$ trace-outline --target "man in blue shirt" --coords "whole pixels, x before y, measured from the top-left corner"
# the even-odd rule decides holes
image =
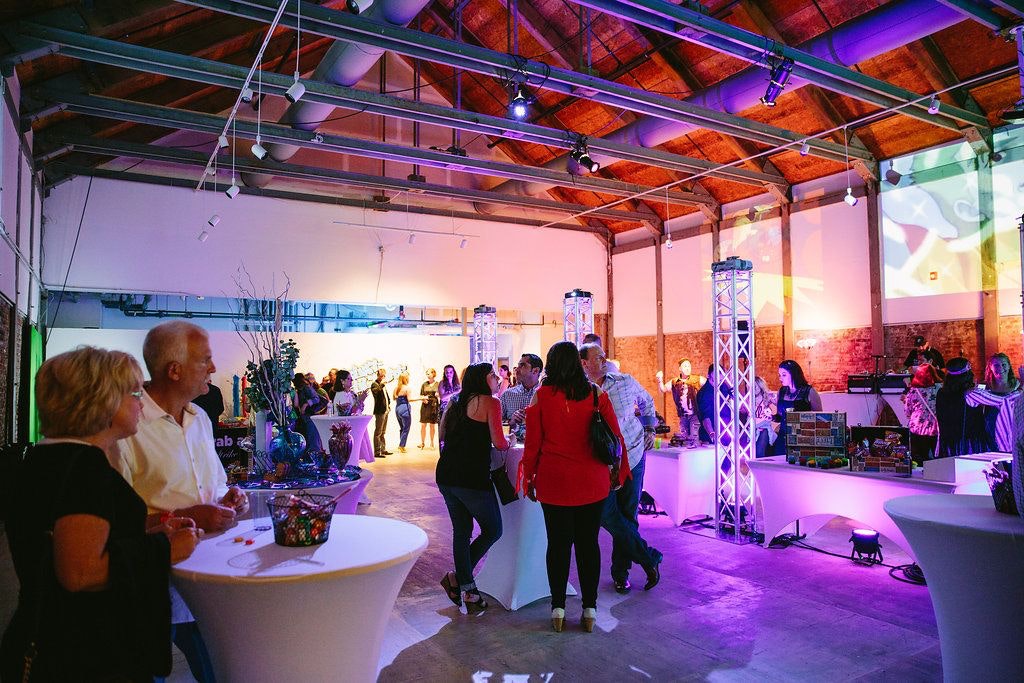
[[[716,386],[723,396],[723,400],[731,395],[731,389],[723,383],[719,382],[717,369],[713,363],[708,368],[707,380],[697,393],[696,400],[698,414],[700,418],[700,425],[699,436],[702,444],[714,444],[717,440],[719,428],[719,417],[715,411],[715,393]],[[728,421],[730,417],[729,407],[723,404],[721,419]]]

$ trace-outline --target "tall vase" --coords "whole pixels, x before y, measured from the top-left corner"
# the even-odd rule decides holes
[[[352,436],[350,432],[343,432],[336,431],[329,440],[328,445],[331,459],[334,465],[340,470],[347,465],[352,453],[354,444]]]

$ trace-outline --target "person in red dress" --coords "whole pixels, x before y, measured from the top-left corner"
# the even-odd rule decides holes
[[[600,568],[600,552],[598,541],[602,512],[611,486],[621,486],[629,475],[628,461],[625,457],[614,481],[610,479],[610,468],[595,457],[590,443],[589,428],[594,410],[592,391],[597,390],[599,412],[622,443],[622,453],[627,452],[616,417],[608,397],[588,381],[583,371],[576,346],[570,342],[558,342],[549,349],[546,362],[547,374],[536,394],[534,403],[526,409],[526,437],[522,468],[523,485],[529,498],[541,501],[548,539],[546,560],[552,607],[552,624],[555,631],[561,631],[564,623],[566,594],[571,552],[575,548],[578,575],[581,586],[583,612],[581,623],[585,631],[592,632],[596,619],[596,602]]]

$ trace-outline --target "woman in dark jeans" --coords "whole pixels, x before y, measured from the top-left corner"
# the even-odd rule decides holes
[[[600,553],[598,538],[602,514],[612,484],[619,487],[629,475],[628,458],[623,457],[617,480],[612,481],[609,466],[597,459],[591,446],[589,429],[594,411],[593,385],[585,377],[577,348],[572,342],[558,342],[549,349],[545,366],[547,374],[526,412],[526,437],[522,468],[522,476],[528,498],[541,501],[548,538],[546,561],[552,607],[551,620],[555,632],[562,631],[565,615],[566,590],[571,552],[575,548],[577,568],[581,587],[583,612],[580,622],[586,632],[592,632],[596,619],[596,604],[600,567]],[[608,395],[597,390],[598,408],[602,417],[621,441],[623,455],[627,451]]]
[[[306,377],[301,373],[296,373],[293,378],[294,396],[293,404],[296,415],[295,429],[306,439],[306,452],[315,452],[323,450],[322,443],[316,428],[311,418],[318,413],[323,402],[315,388],[310,385]]]
[[[436,469],[436,481],[449,512],[453,528],[453,552],[455,571],[447,573],[441,582],[450,600],[459,607],[465,601],[467,612],[478,612],[488,607],[476,587],[473,570],[487,551],[502,535],[502,525],[499,505],[490,478],[490,459],[492,443],[498,449],[508,449],[511,445],[502,432],[500,402],[492,396],[497,387],[499,379],[488,362],[468,366],[464,373],[461,393],[449,403],[440,426],[441,453]],[[480,534],[470,543],[474,519],[480,527]]]

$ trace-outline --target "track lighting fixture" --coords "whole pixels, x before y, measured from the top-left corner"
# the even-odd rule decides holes
[[[468,244],[468,240],[467,238],[463,238],[460,242],[459,247],[461,249],[465,249]]]
[[[295,103],[299,101],[305,93],[305,86],[299,81],[298,74],[296,72],[294,82],[288,89],[285,94],[286,99],[291,103]]]
[[[934,115],[938,114],[940,109],[940,102],[937,95],[933,95],[929,103],[928,110],[927,110],[929,114]]]
[[[810,145],[808,141],[805,141],[800,148],[799,153],[801,156],[805,156],[809,153],[810,149]]]
[[[256,142],[251,146],[251,150],[254,156],[259,160],[263,160],[267,154],[267,150],[262,146],[260,137],[261,136],[257,135]]]
[[[664,245],[666,249],[672,249],[674,245],[670,234],[669,233],[666,237],[665,243]]]
[[[225,148],[228,146],[229,142],[226,134],[221,134],[218,138],[218,144],[220,148]]]
[[[578,134],[569,155],[570,160],[589,173],[596,173],[600,168],[600,164],[590,156],[585,136],[579,135]]]
[[[529,106],[533,99],[523,84],[515,85],[514,94],[510,100],[508,109],[510,117],[516,120],[524,120],[529,113]]]
[[[358,15],[366,12],[373,4],[374,0],[346,0],[346,8],[350,13]]]
[[[902,174],[894,169],[893,162],[894,161],[890,160],[889,169],[885,172],[884,177],[887,182],[893,186],[898,185],[902,178]]]
[[[216,227],[222,219],[218,214],[213,214],[208,220],[208,224],[212,227]]]
[[[197,237],[198,241],[203,242],[207,241],[209,237],[209,233],[205,230],[203,230]]]
[[[764,105],[770,107],[774,107],[777,99],[782,92],[788,82],[794,67],[794,61],[790,58],[785,58],[780,61],[768,60],[771,67],[769,77],[769,83],[766,89],[764,96],[760,98],[760,102]]]
[[[236,183],[234,177],[230,186],[225,190],[225,194],[232,199],[236,197],[239,194],[240,190],[239,186]]]
[[[249,87],[244,87],[241,92],[241,101],[247,103],[251,103],[253,99],[254,95],[254,91]]]
[[[847,187],[846,195],[844,197],[844,202],[853,207],[858,203],[858,199],[853,195],[851,187]]]

